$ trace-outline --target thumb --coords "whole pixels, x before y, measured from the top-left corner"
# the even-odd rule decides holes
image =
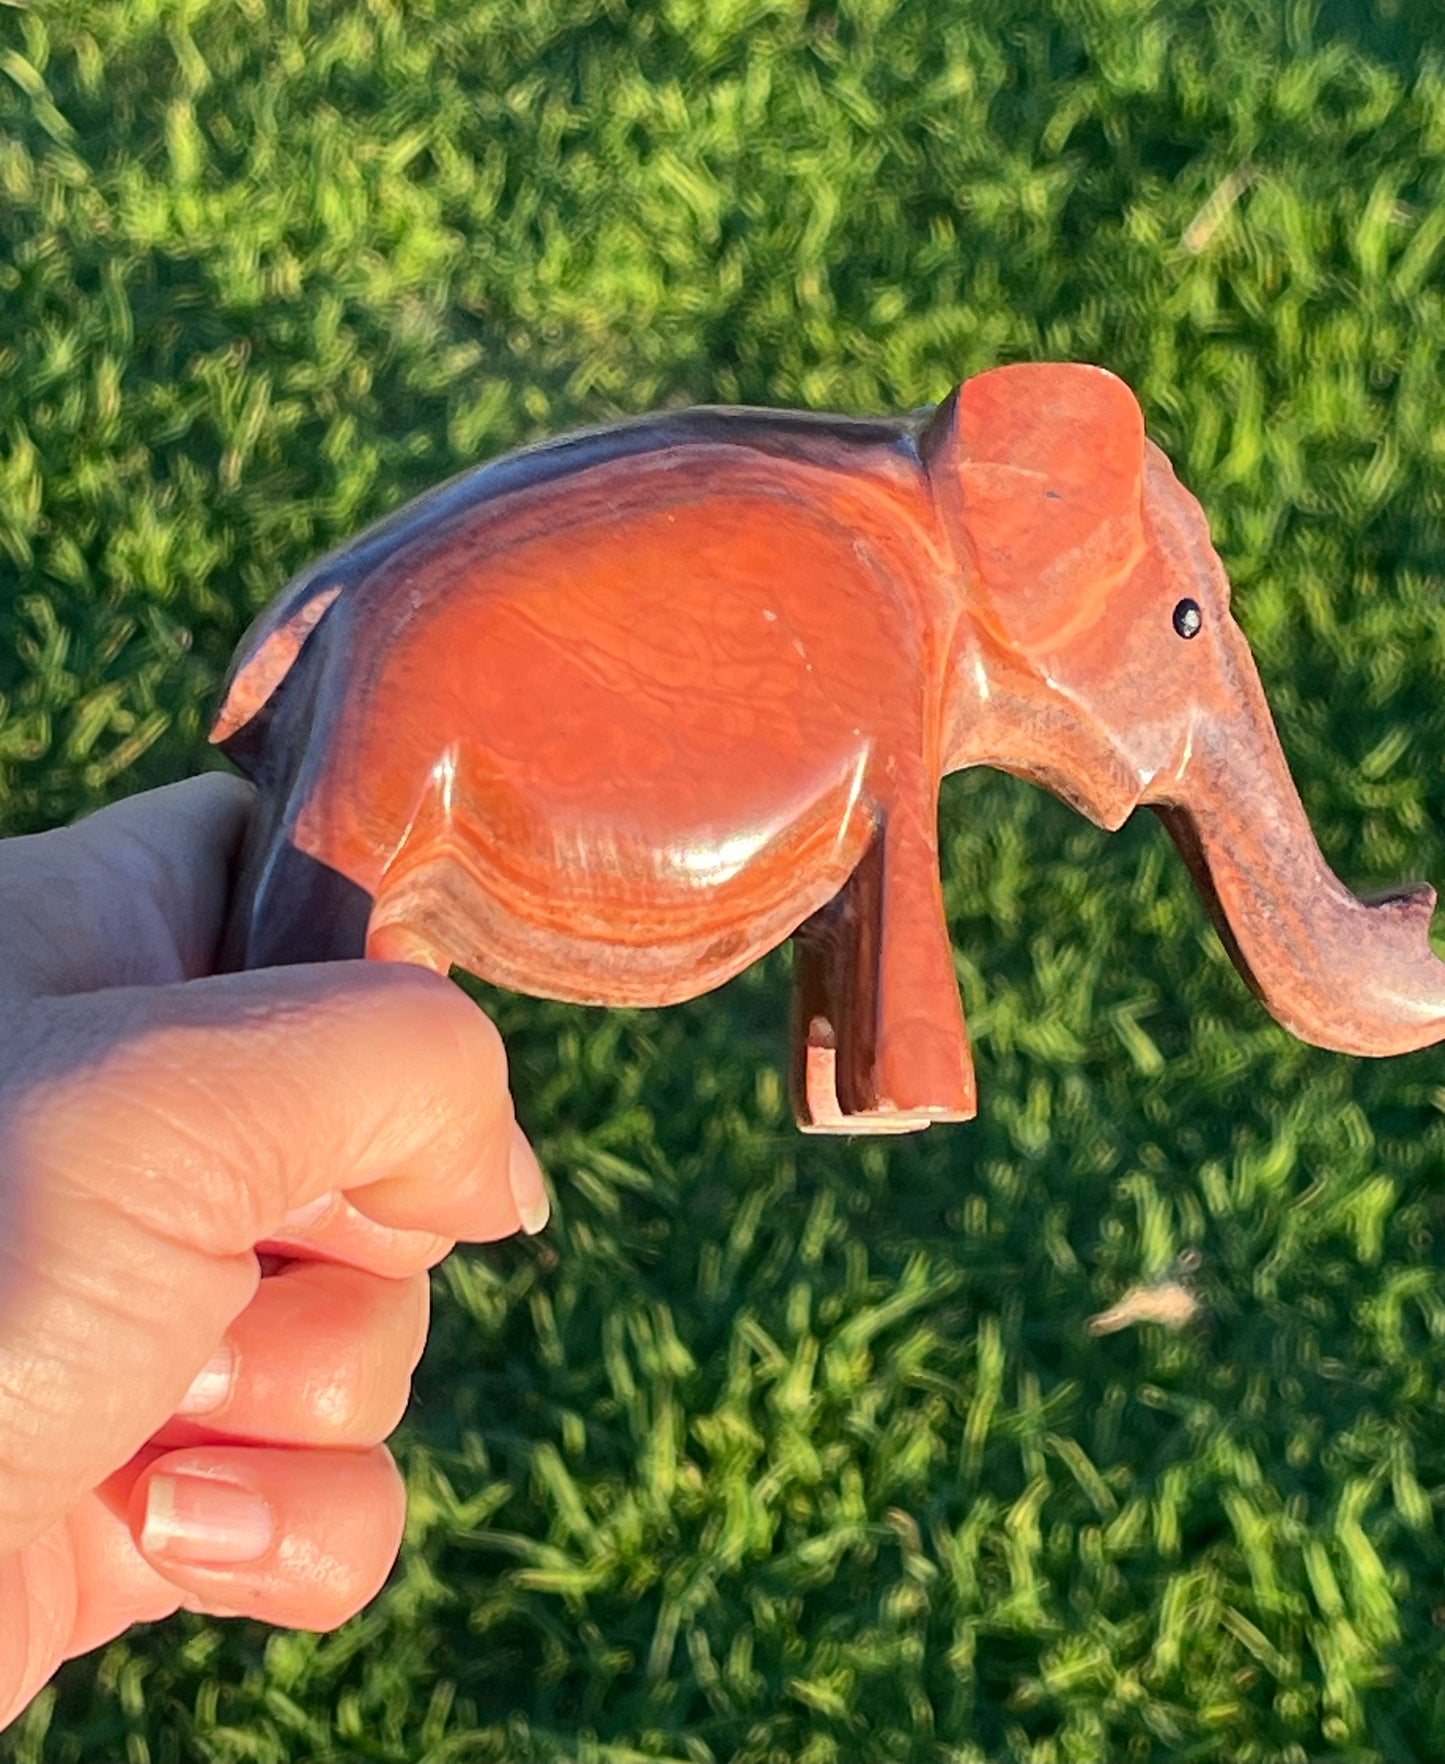
[[[255,798],[251,787],[230,774],[210,773],[121,801],[63,829],[0,842],[0,990],[32,997],[79,993],[112,986],[161,984],[210,973],[231,889],[232,873]]]

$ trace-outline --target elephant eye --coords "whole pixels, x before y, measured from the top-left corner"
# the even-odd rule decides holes
[[[1180,600],[1174,609],[1172,619],[1174,629],[1181,638],[1190,639],[1197,635],[1202,626],[1202,615],[1198,603],[1189,597]]]

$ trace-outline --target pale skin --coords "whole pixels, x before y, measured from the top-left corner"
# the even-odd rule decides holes
[[[428,1324],[428,1270],[460,1240],[487,1241],[545,1224],[548,1198],[537,1162],[516,1124],[497,1031],[455,986],[414,966],[356,962],[208,978],[252,793],[237,780],[211,775],[124,802],[66,830],[0,843],[0,1727],[13,1718],[65,1659],[98,1646],[130,1625],[186,1609],[324,1630],[353,1616],[382,1585],[400,1544],[404,1493],[384,1441],[402,1413]]]

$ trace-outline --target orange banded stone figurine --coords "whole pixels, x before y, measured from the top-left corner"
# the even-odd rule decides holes
[[[735,408],[665,413],[533,447],[478,468],[412,503],[305,570],[258,619],[238,649],[212,738],[260,788],[262,805],[244,861],[226,959],[232,967],[368,955],[450,967],[532,994],[596,1004],[662,1005],[713,989],[791,933],[796,939],[793,1095],[800,1126],[817,1131],[901,1131],[975,1114],[974,1076],[941,897],[935,809],[942,774],[987,763],[1039,782],[1110,830],[1147,803],[1175,836],[1240,970],[1277,1019],[1303,1038],[1350,1053],[1393,1054],[1445,1037],[1445,973],[1427,944],[1434,892],[1417,886],[1365,903],[1331,875],[1310,833],[1199,506],[1145,435],[1139,405],[1118,378],[1086,365],[1018,365],[978,375],[931,411],[871,421]]]

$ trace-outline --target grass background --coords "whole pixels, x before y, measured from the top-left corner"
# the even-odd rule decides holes
[[[1416,1760],[1445,1754],[1444,1067],[1437,1052],[1370,1064],[1303,1048],[1269,1022],[1228,967],[1178,862],[1152,820],[1106,838],[1039,791],[981,772],[944,789],[947,893],[984,1102],[978,1123],[890,1145],[805,1142],[787,1123],[780,1080],[788,963],[779,953],[709,1000],[663,1012],[598,1013],[487,994],[512,1048],[518,1104],[555,1182],[556,1216],[544,1239],[455,1256],[437,1275],[438,1320],[399,1447],[412,1491],[408,1546],[371,1612],[332,1638],[182,1617],[74,1664],[0,1744],[4,1760],[588,1760]],[[1445,872],[1445,644],[1439,563],[1445,528],[1445,13],[1401,0],[349,0],[8,0],[0,6],[0,816],[20,832],[208,763],[203,736],[220,669],[247,617],[313,554],[460,466],[537,437],[673,402],[735,401],[867,411],[907,409],[999,361],[1080,357],[1125,375],[1210,519],[1325,854],[1357,886]],[[1196,1250],[1205,1322],[1093,1339],[1086,1317]]]

